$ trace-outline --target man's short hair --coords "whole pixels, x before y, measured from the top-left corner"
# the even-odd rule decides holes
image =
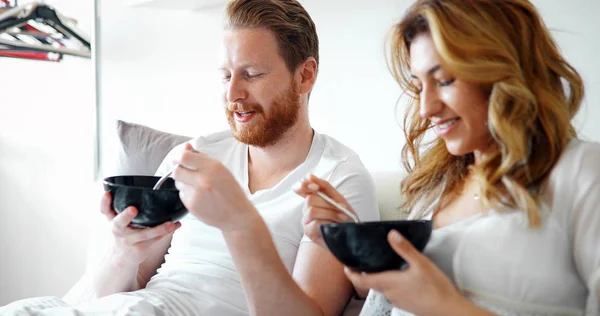
[[[228,4],[225,16],[225,26],[227,29],[250,28],[264,28],[273,32],[278,42],[279,52],[291,73],[298,67],[303,62],[310,57],[315,58],[318,66],[319,60],[319,47],[318,38],[315,25],[309,14],[299,2],[295,0],[231,0]]]

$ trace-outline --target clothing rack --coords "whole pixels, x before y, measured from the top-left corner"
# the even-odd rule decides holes
[[[0,57],[22,58],[57,62],[61,61],[64,55],[75,56],[85,58],[91,58],[91,43],[89,37],[77,27],[77,21],[64,16],[55,9],[47,4],[36,2],[18,6],[16,0],[0,0],[0,5],[5,7],[0,8]]]

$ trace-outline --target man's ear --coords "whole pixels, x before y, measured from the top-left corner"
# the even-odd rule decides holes
[[[300,95],[309,94],[311,91],[316,81],[317,73],[318,69],[317,62],[314,57],[308,57],[302,64],[298,66],[297,71],[297,75],[299,87],[298,91]]]

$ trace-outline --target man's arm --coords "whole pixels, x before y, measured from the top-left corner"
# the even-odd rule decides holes
[[[97,298],[121,292],[128,292],[138,290],[144,288],[163,262],[171,241],[171,235],[167,235],[153,245],[148,250],[148,256],[146,260],[139,265],[131,264],[110,255],[107,255],[97,270],[94,279],[95,297]]]
[[[111,229],[114,240],[111,247],[100,264],[96,266],[92,275],[92,293],[88,293],[88,298],[96,298],[120,292],[134,291],[144,287],[159,267],[164,261],[164,257],[170,245],[173,233],[181,224],[168,222],[152,228],[136,229],[128,227],[132,219],[137,215],[137,211],[134,207],[130,207],[117,215],[111,206],[111,197],[109,193],[104,194],[101,205],[101,212],[111,221]]]
[[[300,246],[293,272],[293,276],[297,283],[303,290],[308,295],[323,309],[325,315],[340,315],[349,301],[354,291],[353,286],[346,276],[343,271],[343,266],[328,250],[315,243],[309,242],[303,242]]]

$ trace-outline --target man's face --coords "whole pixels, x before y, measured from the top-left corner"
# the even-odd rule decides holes
[[[276,143],[297,122],[300,108],[299,94],[293,77],[279,53],[276,39],[272,32],[265,29],[233,29],[225,32],[224,40],[223,59],[221,70],[223,77],[224,96],[223,97],[227,118],[235,138],[244,143],[259,147],[267,147]]]

